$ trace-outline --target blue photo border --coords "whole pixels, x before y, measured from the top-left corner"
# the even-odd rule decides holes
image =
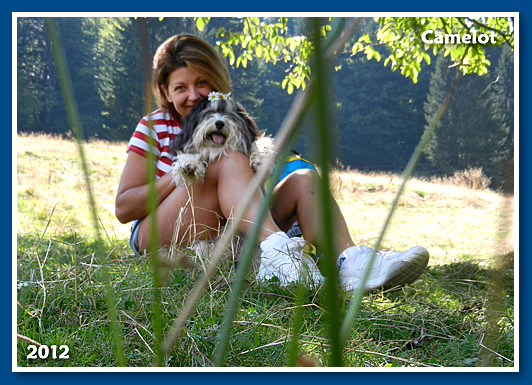
[[[527,304],[530,289],[527,285],[526,275],[531,269],[526,251],[520,261],[520,276],[526,277],[519,283],[520,295],[520,335],[515,335],[520,342],[520,373],[482,372],[388,372],[384,373],[372,372],[275,372],[266,368],[260,371],[246,372],[93,372],[89,369],[84,372],[12,373],[11,341],[12,325],[11,304],[9,304],[9,316],[2,317],[1,323],[7,343],[6,356],[1,362],[0,378],[6,383],[21,384],[111,383],[142,384],[152,381],[187,383],[242,383],[265,384],[304,383],[308,384],[335,383],[343,384],[352,383],[407,385],[430,382],[457,383],[477,382],[481,384],[510,382],[514,384],[530,383],[530,369],[527,364],[529,335],[528,328],[529,312]],[[530,34],[529,13],[524,1],[511,3],[495,2],[476,4],[461,1],[431,2],[417,0],[406,2],[383,0],[378,3],[366,2],[361,4],[347,1],[322,3],[294,0],[289,2],[276,0],[264,2],[205,0],[199,5],[193,1],[188,4],[166,2],[156,5],[137,0],[129,1],[112,1],[93,0],[89,2],[62,2],[28,0],[23,2],[5,2],[2,6],[4,21],[1,26],[3,37],[11,43],[12,12],[208,12],[324,12],[328,13],[341,12],[519,12],[519,43],[524,49],[519,52],[521,70],[519,74],[520,93],[519,140],[520,146],[530,143],[529,102],[530,77],[528,70],[530,54],[527,48]],[[13,254],[13,228],[10,237],[2,231],[2,240],[8,247],[9,268],[2,269],[2,287],[10,299],[13,288],[11,269],[16,261],[9,257]],[[531,155],[526,150],[519,153],[520,174],[528,175]],[[527,218],[530,211],[528,200],[524,199],[519,202],[520,218]],[[12,174],[15,151],[13,147],[11,153],[2,155]],[[519,238],[528,234],[528,227],[523,220],[519,225]],[[12,74],[11,60],[3,60],[4,73]],[[530,191],[525,177],[520,183],[520,194]],[[3,201],[13,203],[12,185]],[[11,125],[3,131],[12,141]],[[17,180],[10,174],[12,183]],[[9,209],[11,222],[13,213]]]

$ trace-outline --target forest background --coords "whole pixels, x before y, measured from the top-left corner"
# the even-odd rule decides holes
[[[337,57],[334,74],[330,80],[331,139],[336,147],[337,167],[371,171],[402,171],[431,117],[455,78],[456,69],[448,69],[450,60],[441,53],[434,56],[430,51],[415,82],[398,71],[392,71],[380,62],[346,51]],[[104,17],[76,18],[56,18],[70,71],[85,137],[127,142],[142,116],[144,103],[143,62],[139,30],[140,20],[136,18]],[[490,73],[482,76],[475,74],[465,75],[449,109],[418,168],[418,175],[448,175],[468,169],[481,169],[494,189],[501,187],[504,162],[513,158],[514,136],[514,68],[513,51],[506,45],[495,47],[486,46],[486,56],[490,63]],[[39,132],[69,135],[69,128],[43,18],[21,17],[17,19],[17,132]],[[235,98],[241,102],[263,131],[275,136],[297,92],[290,92],[283,81],[291,69],[279,61],[274,65],[263,60],[249,60],[244,66],[241,61],[229,65]],[[148,29],[150,57],[164,40],[178,33],[192,33],[202,37],[221,49],[219,30],[237,28],[238,18],[214,17],[200,31],[193,17],[143,18],[142,23]],[[313,161],[309,147],[313,142],[308,130],[304,130],[295,149]],[[304,35],[305,18],[287,18],[289,36]],[[375,19],[367,18],[348,46],[352,46],[363,33],[373,34],[379,27]],[[374,46],[375,50],[387,57],[389,46]],[[311,118],[304,125],[311,126]]]

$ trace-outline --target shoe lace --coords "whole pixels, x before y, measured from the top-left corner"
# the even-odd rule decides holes
[[[380,249],[382,250],[378,250],[376,254],[386,260],[387,259],[391,256],[392,256],[397,253],[396,252],[392,250]],[[370,257],[372,252],[373,252],[373,249],[367,246],[361,244],[360,249],[361,249],[363,254],[365,254],[368,258]]]
[[[392,250],[379,250],[378,253],[383,259],[387,259],[395,254],[396,254],[396,252]]]

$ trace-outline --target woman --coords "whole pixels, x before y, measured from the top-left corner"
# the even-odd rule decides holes
[[[231,152],[208,165],[204,183],[194,185],[188,192],[184,186],[176,187],[171,178],[172,156],[169,150],[170,143],[180,133],[182,120],[195,105],[212,91],[227,93],[231,92],[231,82],[224,58],[205,41],[192,35],[182,34],[170,38],[159,47],[154,57],[152,87],[159,109],[145,117],[140,121],[129,143],[128,156],[116,195],[116,216],[121,223],[134,222],[130,244],[137,255],[148,248],[152,215],[156,215],[158,237],[161,246],[169,246],[172,242],[176,220],[181,220],[176,235],[178,244],[186,245],[199,238],[212,239],[239,203],[253,175],[248,159],[243,153]],[[298,280],[304,265],[308,266],[312,277],[318,280],[322,278],[315,261],[302,251],[305,241],[318,246],[322,243],[314,209],[314,190],[317,173],[309,169],[292,172],[275,187],[273,205],[262,226],[259,238],[262,252],[259,276],[266,280],[276,275],[283,284]],[[404,252],[378,253],[367,288],[410,283],[419,276],[428,262],[428,252],[420,246]],[[355,247],[338,206],[334,204],[336,223],[335,251],[342,285],[348,291],[358,287],[372,249]],[[157,208],[151,213],[148,208],[147,159],[149,151],[156,156],[156,176]],[[250,229],[258,211],[262,197],[259,192],[238,227],[245,234]],[[289,238],[286,233],[297,219],[304,239],[297,237]],[[154,139],[155,146],[150,146],[148,136]]]

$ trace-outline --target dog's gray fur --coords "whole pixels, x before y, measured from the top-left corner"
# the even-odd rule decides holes
[[[176,185],[185,184],[189,186],[198,183],[203,183],[208,163],[218,159],[229,150],[237,151],[249,156],[251,166],[255,172],[262,163],[264,158],[273,151],[273,138],[262,135],[254,122],[249,116],[241,104],[231,100],[213,100],[203,99],[192,109],[183,122],[183,132],[175,138],[172,149],[176,155],[173,160],[173,179]]]

